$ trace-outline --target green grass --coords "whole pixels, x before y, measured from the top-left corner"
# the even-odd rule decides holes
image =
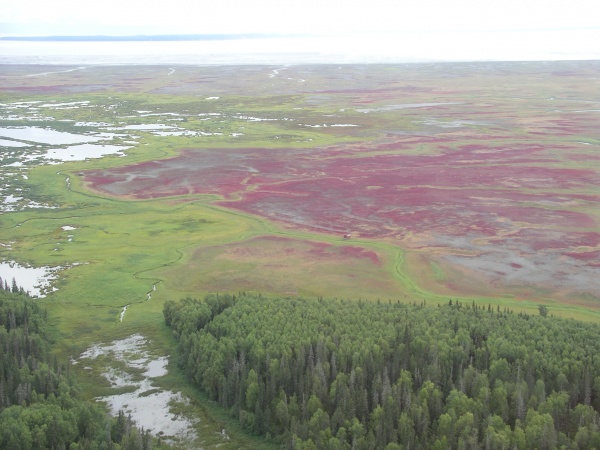
[[[445,278],[445,274],[441,268],[436,262],[433,261],[429,264],[431,264],[431,268],[434,278],[439,281],[443,281]]]

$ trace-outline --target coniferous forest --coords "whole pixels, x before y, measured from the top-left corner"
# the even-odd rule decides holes
[[[20,289],[0,289],[0,449],[14,450],[45,449],[106,449],[117,450],[121,449],[144,450],[152,448],[152,439],[149,433],[138,430],[130,418],[121,412],[116,418],[111,418],[103,406],[82,399],[78,386],[68,370],[68,364],[60,364],[51,352],[51,342],[46,312]]]
[[[165,304],[164,317],[179,342],[181,363],[189,378],[252,433],[267,435],[291,449],[600,449],[600,326],[550,316],[546,308],[534,316],[493,308],[450,301],[442,306],[288,298],[266,298],[242,293],[238,296],[209,295],[203,300],[189,298]]]

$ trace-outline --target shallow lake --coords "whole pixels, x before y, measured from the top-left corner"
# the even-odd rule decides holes
[[[154,385],[153,379],[167,374],[168,356],[153,357],[149,352],[147,340],[141,334],[135,334],[124,339],[105,344],[94,345],[79,356],[72,364],[86,363],[101,356],[108,356],[112,362],[111,366],[106,368],[104,376],[113,388],[129,387],[132,392],[101,397],[96,399],[106,403],[115,416],[121,409],[134,420],[137,424],[155,435],[161,435],[165,437],[172,437],[190,442],[196,437],[192,421],[179,414],[172,414],[170,406],[173,402],[186,404],[189,400],[180,393],[158,388]],[[139,369],[143,370],[141,380],[139,376]]]
[[[58,131],[46,128],[34,127],[0,127],[0,137],[5,137],[27,141],[53,145],[66,145],[80,143],[87,143],[110,139],[116,135],[107,133],[91,135],[82,135]]]
[[[80,161],[89,158],[99,158],[106,155],[117,154],[122,157],[123,155],[122,151],[132,147],[128,147],[113,145],[87,144],[80,144],[64,148],[52,149],[47,152],[44,157],[46,159],[59,160],[62,162],[71,161]]]
[[[18,141],[14,141],[5,139],[0,139],[0,147],[26,147],[32,145],[27,143]]]
[[[28,267],[22,266],[14,262],[0,262],[0,278],[8,283],[9,287],[12,286],[12,280],[15,279],[17,286],[21,287],[32,296],[41,297],[45,297],[44,291],[50,288],[50,282],[56,278],[54,273],[57,268],[43,267]]]

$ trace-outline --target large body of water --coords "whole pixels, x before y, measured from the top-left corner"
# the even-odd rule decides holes
[[[402,33],[391,35],[372,35],[337,37],[300,37],[196,41],[69,42],[0,41],[0,64],[184,64],[199,65],[244,64],[396,63],[442,61],[480,61],[591,60],[600,59],[600,28],[594,29],[503,32],[464,32],[444,33],[440,32]]]

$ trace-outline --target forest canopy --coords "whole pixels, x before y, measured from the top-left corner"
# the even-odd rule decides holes
[[[500,309],[456,302],[437,306],[295,298],[268,298],[243,294],[237,295],[210,295],[201,300],[190,298],[165,303],[164,317],[179,342],[181,363],[188,377],[253,433],[271,436],[293,449],[324,448],[336,449],[467,448],[504,449],[600,448],[600,326],[543,315],[532,316]]]

